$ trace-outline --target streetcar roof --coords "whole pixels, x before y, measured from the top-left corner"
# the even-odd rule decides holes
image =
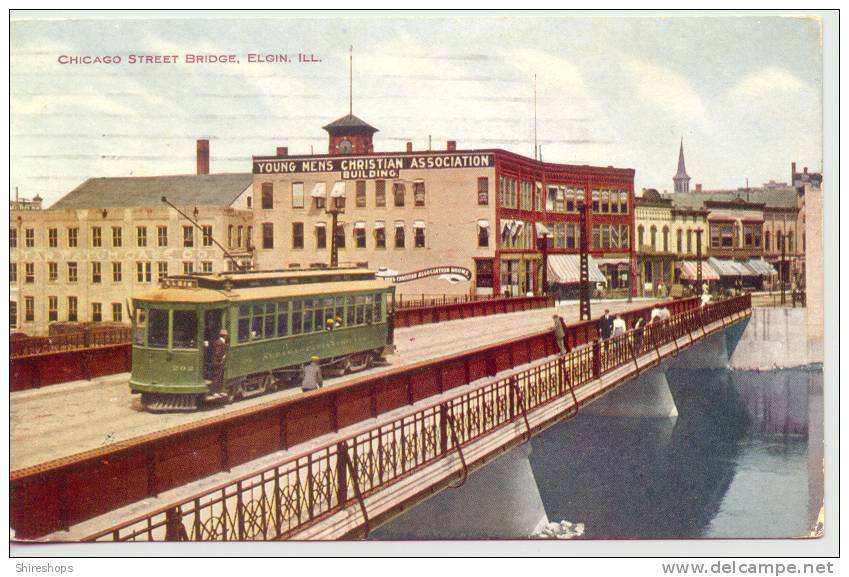
[[[382,280],[356,280],[344,282],[317,283],[306,285],[294,285],[272,286],[233,289],[229,292],[218,290],[202,288],[168,288],[156,289],[135,295],[132,300],[137,301],[171,303],[189,303],[204,304],[222,302],[238,302],[275,299],[300,296],[307,297],[316,297],[326,295],[336,295],[354,292],[382,291],[394,288]]]

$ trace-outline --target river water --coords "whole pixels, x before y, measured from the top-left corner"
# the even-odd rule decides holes
[[[640,538],[778,538],[808,536],[823,502],[823,439],[822,370],[805,368],[755,372],[726,370],[669,370],[666,375],[680,415],[676,418],[625,418],[581,414],[534,437],[530,459],[548,520],[585,523],[584,539]]]

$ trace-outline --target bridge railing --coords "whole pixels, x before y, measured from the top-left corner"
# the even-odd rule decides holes
[[[519,419],[527,419],[528,412],[571,394],[579,387],[640,356],[714,323],[751,308],[751,299],[746,295],[681,312],[666,320],[649,324],[641,333],[632,330],[604,342],[594,341],[542,364],[430,404],[412,413],[376,427],[371,427],[201,493],[93,535],[85,541],[154,541],[163,540],[220,541],[284,539],[347,506],[359,503],[366,532],[369,526],[363,498],[383,489],[439,459],[456,452],[462,460],[462,447]]]

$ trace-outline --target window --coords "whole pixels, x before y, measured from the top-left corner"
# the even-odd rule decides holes
[[[519,207],[520,209],[530,211],[533,207],[533,183],[529,182],[520,182],[520,198]]]
[[[13,262],[10,262],[9,282],[12,283],[17,283],[18,279],[17,272],[17,263]]]
[[[318,223],[315,225],[316,247],[318,249],[325,249],[327,241],[326,227],[326,223]]]
[[[78,246],[78,235],[79,231],[78,227],[72,227],[68,229],[68,246],[74,248]]]
[[[394,207],[405,207],[405,187],[404,183],[399,182],[395,182],[393,185]]]
[[[355,191],[355,201],[356,207],[362,208],[366,206],[366,182],[361,180],[356,182]]]
[[[793,231],[789,231],[786,236],[787,237],[786,242],[788,246],[787,247],[787,252],[793,252],[794,248],[793,237]]]
[[[743,233],[744,247],[749,248],[761,248],[761,240],[762,227],[760,223],[754,224],[755,223],[743,224]]]
[[[366,248],[366,226],[365,222],[355,222],[354,228],[354,232],[355,248]]]
[[[147,247],[147,226],[136,226],[137,238],[137,247]]]
[[[237,235],[236,239],[237,243],[237,247],[241,248],[243,244],[243,238],[244,228],[241,224],[237,228]],[[211,239],[211,235],[210,233],[210,237]]]
[[[149,347],[156,348],[166,348],[168,345],[168,321],[169,314],[167,310],[159,309],[149,309],[148,320],[147,343]]]
[[[629,248],[629,229],[628,225],[610,225],[605,224],[601,225],[593,225],[592,234],[593,248],[616,249],[625,249]]]
[[[193,226],[183,226],[183,247],[194,247],[194,231]]]
[[[273,209],[273,183],[262,183],[261,188],[261,208],[265,210]]]
[[[25,296],[25,322],[34,322],[34,310],[35,309],[34,302],[34,297],[30,296]]]
[[[343,226],[337,226],[335,233],[335,240],[337,248],[345,248],[346,244],[346,240],[344,228]]]
[[[690,228],[687,231],[687,253],[692,253],[692,240],[693,232]]]
[[[382,220],[375,223],[375,229],[374,233],[375,237],[375,247],[379,249],[386,249],[386,235],[385,224]]]
[[[386,207],[386,180],[376,180],[375,183],[375,206],[380,207]]]
[[[17,248],[18,232],[16,228],[10,228],[10,248]]]
[[[645,230],[643,225],[639,225],[637,230],[638,234],[638,246],[642,249],[645,245],[644,238],[644,234]]]
[[[101,262],[91,262],[92,268],[91,270],[92,274],[92,284],[100,284],[102,280],[101,267]]]
[[[765,236],[765,244],[764,248],[767,252],[771,250],[771,236],[770,231],[766,231]]]
[[[663,238],[663,252],[669,252],[669,228],[665,225],[662,230]]]
[[[168,261],[159,261],[157,264],[157,281],[167,277],[168,273]]]
[[[18,322],[17,316],[18,314],[17,302],[13,301],[10,301],[10,307],[9,320],[10,328],[17,328]]]
[[[424,221],[414,221],[414,244],[415,248],[425,248],[425,225]]]
[[[252,208],[252,197],[250,196],[246,196],[246,207],[248,208]]]
[[[168,230],[167,226],[157,226],[157,241],[159,247],[168,247]]]
[[[212,273],[213,271],[213,265],[212,261],[202,261],[201,264],[201,272],[204,273]]]
[[[512,248],[529,249],[533,248],[533,226],[528,222],[519,220],[503,219],[500,221],[501,231],[500,239],[502,248]]]
[[[609,201],[610,193],[608,190],[600,190],[600,197],[601,201],[600,206],[600,211],[603,213],[610,213],[610,205]]]
[[[111,230],[112,232],[112,247],[122,247],[122,227],[113,226]]]
[[[629,193],[626,191],[620,191],[619,200],[619,206],[620,204],[619,212],[622,214],[628,214],[628,201]]]
[[[253,241],[252,234],[253,228],[252,226],[248,226],[246,230],[245,245],[246,249],[251,250],[252,250],[253,245]]]
[[[213,246],[213,227],[210,225],[202,225],[202,247],[209,247]],[[240,244],[236,246],[240,246]]]
[[[58,322],[58,297],[54,296],[48,296],[48,322]]]
[[[152,281],[151,274],[152,276],[151,269],[152,267],[151,262],[137,261],[136,266],[137,277],[136,279],[138,283],[148,283]]]
[[[191,275],[193,272],[193,262],[189,261],[184,261],[182,264],[182,271],[184,275]]]
[[[596,213],[600,212],[601,208],[600,199],[600,192],[597,188],[592,191],[592,213]]]
[[[54,262],[50,262],[48,265],[48,279],[50,282],[54,282],[58,280],[58,263]]]
[[[296,182],[292,184],[292,208],[304,208],[304,184],[301,182]]]
[[[112,277],[113,283],[118,283],[122,282],[122,262],[112,262]]]
[[[414,205],[418,207],[425,207],[425,181],[420,180],[413,183],[413,187]]]
[[[322,182],[319,182],[315,184],[311,193],[311,196],[314,200],[314,204],[315,208],[320,209],[324,209],[326,205],[326,183]]]
[[[91,302],[91,322],[102,322],[102,307],[101,303],[95,302]]]
[[[489,222],[485,220],[478,220],[478,247],[489,247]]]
[[[68,321],[72,322],[76,322],[78,319],[78,299],[74,296],[69,296],[68,299]]]
[[[500,206],[506,208],[517,208],[517,181],[514,179],[502,176],[499,183],[500,187],[499,194]]]
[[[58,247],[58,229],[54,227],[48,228],[48,246],[52,248]]]
[[[25,247],[30,248],[34,247],[35,243],[35,231],[31,228],[26,228],[25,231]]]
[[[304,249],[304,224],[301,222],[293,222],[292,225],[292,245],[293,249]]]
[[[263,239],[263,243],[262,245],[263,249],[270,249],[274,248],[274,232],[273,223],[262,223]]]
[[[493,288],[493,259],[480,259],[475,261],[475,282],[477,288]]]
[[[228,238],[227,243],[228,247],[232,248],[234,245],[234,224],[233,226],[232,224],[228,226]]]
[[[677,246],[677,251],[679,254],[683,253],[683,230],[679,229],[678,229],[676,233],[677,240],[676,244]]]
[[[534,186],[535,188],[535,197],[534,201],[535,205],[535,210],[540,211],[544,210],[543,191],[543,186],[541,182],[536,182]]]
[[[176,310],[173,313],[172,344],[173,348],[193,349],[197,347],[197,332],[198,326],[197,315],[196,311]]]
[[[78,280],[78,268],[76,262],[68,262],[68,281],[71,283],[76,283]]]
[[[397,221],[395,224],[395,248],[405,248],[405,242],[404,225],[403,221]]]
[[[121,303],[111,303],[112,319],[113,322],[122,322],[122,316],[123,308]]]
[[[102,231],[101,227],[91,227],[91,241],[92,247],[102,247]]]
[[[734,248],[734,227],[732,223],[720,223],[712,222],[710,224],[711,244],[711,248]]]

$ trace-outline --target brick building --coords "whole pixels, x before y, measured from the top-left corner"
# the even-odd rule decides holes
[[[376,129],[351,114],[324,127],[329,135],[328,155],[290,156],[286,147],[279,147],[274,155],[253,157],[254,223],[258,232],[256,264],[260,268],[280,268],[328,264],[330,257],[332,217],[327,209],[342,208],[337,231],[339,262],[367,263],[370,268],[384,268],[403,274],[437,266],[464,268],[472,273],[469,281],[458,275],[436,275],[397,285],[399,294],[473,293],[477,294],[541,292],[542,278],[542,236],[548,239],[550,259],[555,260],[579,253],[580,234],[578,200],[590,206],[587,225],[592,255],[605,267],[611,283],[621,284],[633,258],[633,170],[546,163],[500,149],[459,150],[453,140],[442,150],[414,150],[410,142],[404,152],[375,153],[372,139]]]

